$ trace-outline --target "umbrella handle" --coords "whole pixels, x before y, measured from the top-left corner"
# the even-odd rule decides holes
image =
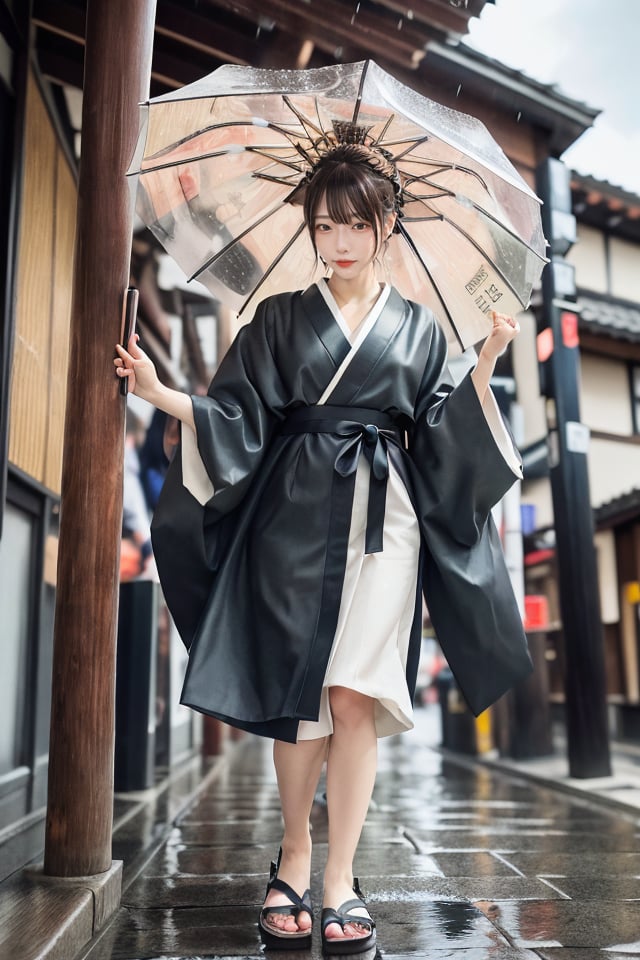
[[[125,292],[123,298],[122,327],[121,325],[122,337],[122,345],[126,348],[131,337],[135,331],[139,293],[138,289],[134,287],[128,287]],[[120,379],[120,395],[126,396],[128,392],[128,379],[124,377]]]

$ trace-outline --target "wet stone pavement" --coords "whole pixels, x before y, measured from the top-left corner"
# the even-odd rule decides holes
[[[433,726],[421,710],[415,732],[380,743],[380,772],[356,861],[357,873],[378,927],[378,950],[356,955],[361,958],[457,960],[605,960],[640,955],[640,819],[623,810],[570,795],[433,749]],[[263,956],[256,920],[264,893],[269,862],[276,853],[282,831],[269,743],[252,738],[237,746],[189,809],[179,817],[169,838],[126,889],[117,917],[83,956],[83,960],[142,960],[146,958],[257,958]],[[318,906],[327,835],[326,808],[318,801],[312,815],[314,846],[311,889]],[[322,956],[317,922],[312,951],[268,952],[269,960],[316,960]]]

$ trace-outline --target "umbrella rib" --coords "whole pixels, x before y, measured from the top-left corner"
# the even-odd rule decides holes
[[[274,174],[268,174],[260,172],[255,172],[251,175],[257,179],[263,179],[267,181],[277,183],[281,185],[290,187],[295,184],[291,175],[287,176],[279,177]]]
[[[309,128],[317,134],[323,135],[324,131],[320,128],[316,127],[310,119],[303,114],[297,109],[286,95],[283,95],[283,100],[286,105],[297,118],[304,130],[309,140],[313,139],[309,133]]]
[[[356,125],[361,105],[365,80],[371,61],[366,60],[361,75],[353,113],[351,123]]]
[[[150,156],[149,159],[161,156],[170,150],[173,150],[182,145],[204,134],[220,129],[229,127],[252,126],[257,125],[251,120],[230,120],[213,124],[200,128],[187,136],[173,142],[170,147],[166,147]],[[296,133],[269,121],[265,121],[267,127],[288,137],[294,137],[299,135]]]
[[[543,256],[525,239],[512,228],[500,220],[476,201],[470,200],[472,207],[484,215],[532,253],[545,262],[549,262],[547,258]],[[443,191],[436,196],[423,197],[405,190],[404,192],[413,200],[428,205],[427,201],[441,198],[447,196],[455,199],[456,194],[426,180],[422,181]],[[458,225],[443,214],[436,214],[437,218],[443,219],[467,236],[465,232]],[[405,220],[415,222],[434,218],[428,218],[412,217],[405,214]]]
[[[188,278],[188,282],[196,279],[210,267],[236,244],[240,242],[246,236],[272,216],[277,213],[282,209],[282,204],[279,200],[278,204],[247,227],[222,248],[213,255],[203,264]]]
[[[150,167],[128,173],[127,176],[139,175],[143,176],[147,173],[155,173],[159,170],[169,170],[173,167],[183,167],[190,163],[198,163],[202,160],[215,160],[216,157],[222,157],[228,154],[234,154],[234,150],[213,150],[208,153],[199,153],[197,157],[184,157],[179,160],[169,160],[165,163],[157,163]],[[254,147],[250,145],[247,147],[242,147],[242,153],[257,153],[260,157],[265,157],[275,163],[280,163],[284,166],[292,166],[291,162],[263,152],[267,147]],[[277,150],[284,149],[284,145],[275,144],[273,145]]]
[[[273,259],[270,265],[251,292],[238,312],[240,316],[248,304],[276,267],[279,261],[283,258],[294,243],[306,228],[306,224],[302,223],[289,240]]]
[[[319,127],[322,135],[321,138],[324,142],[327,147],[330,147],[330,142],[326,131],[323,125],[322,120],[320,113],[319,106],[319,98],[316,96],[314,100],[315,109]]]
[[[388,119],[385,124],[381,132],[371,144],[373,146],[383,146],[386,148],[386,144],[382,145],[381,142],[388,129],[392,122],[395,118],[395,114],[392,114]]]
[[[547,263],[547,258],[538,253],[527,240],[526,240],[512,228],[501,221],[474,201],[470,201],[473,208],[477,211],[484,215],[506,233],[540,259]],[[480,252],[484,254],[481,247],[477,243],[461,226],[444,214],[440,214],[441,218],[460,233],[474,245]],[[491,261],[495,268],[501,275],[514,294],[518,296],[515,290],[511,285],[508,279],[502,272],[498,266]],[[430,209],[427,199],[438,199],[436,198],[418,198],[423,203]],[[410,220],[419,218],[406,218]]]
[[[401,160],[419,146],[429,141],[431,137],[426,135],[418,140],[411,141],[410,146],[409,146],[398,154],[394,156],[394,161],[397,162]],[[391,145],[397,146],[406,141],[397,141]]]
[[[420,163],[428,163],[432,165],[432,168],[428,174],[420,175],[412,175],[408,180],[431,183],[427,178],[432,176],[436,176],[441,173],[449,171],[454,171],[469,175],[476,179],[488,193],[490,192],[487,184],[483,177],[473,169],[455,164],[445,164],[439,163],[429,158],[417,158],[411,162]]]
[[[547,258],[539,253],[532,245],[512,228],[504,223],[494,216],[491,212],[486,210],[478,204],[471,200],[474,209],[479,211],[524,246],[532,253],[544,262],[549,262]]]
[[[150,160],[161,156],[204,134],[208,133],[214,130],[236,126],[241,127],[252,127],[256,125],[249,121],[225,121],[227,122],[212,125],[199,130],[195,133],[175,142],[169,147],[150,156]],[[132,171],[126,175],[131,175],[141,172],[150,172],[213,157],[219,156],[230,151],[223,150],[206,154],[199,154],[194,157],[186,157],[180,160],[149,166],[140,171]],[[265,127],[282,135],[291,146],[295,146],[295,141],[299,137],[299,133],[284,128],[269,121]],[[252,150],[252,145],[248,145],[241,148],[248,151]],[[282,149],[285,145],[274,144],[273,148]]]
[[[453,330],[463,352],[465,348],[450,311],[436,281],[417,248],[413,240],[404,227],[399,219],[398,224],[399,231],[423,268],[436,294],[444,312]]]
[[[265,158],[275,164],[290,168],[300,175],[304,172],[300,167],[299,163],[272,155],[267,152],[262,148],[250,148],[250,152],[254,153]],[[253,176],[259,176],[259,172],[254,172]]]
[[[497,265],[493,259],[470,234],[453,221],[443,215],[442,219],[467,240],[489,263],[496,271],[513,294],[524,307],[526,306],[511,282],[502,269]],[[521,243],[520,238],[517,238]]]

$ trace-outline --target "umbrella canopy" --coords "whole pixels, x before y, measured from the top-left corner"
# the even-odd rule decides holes
[[[380,150],[395,163],[399,182],[399,219],[383,260],[381,279],[390,279],[404,297],[429,305],[440,321],[450,342],[465,348],[485,337],[491,327],[491,310],[514,314],[525,308],[546,260],[538,200],[482,123],[421,96],[369,61],[301,71],[260,69],[226,64],[201,80],[143,104],[143,127],[130,174],[139,174],[137,213],[190,279],[201,280],[218,299],[249,316],[260,300],[275,292],[304,288],[324,273],[303,223],[300,190],[321,157],[341,142],[359,142]]]

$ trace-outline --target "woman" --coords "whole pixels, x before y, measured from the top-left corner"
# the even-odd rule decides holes
[[[183,422],[182,446],[168,473],[153,527],[154,549],[167,601],[190,655],[182,702],[274,740],[274,757],[284,822],[281,851],[272,873],[259,923],[265,945],[282,949],[309,946],[311,929],[309,816],[321,770],[326,759],[329,833],[321,928],[324,951],[350,954],[373,946],[376,931],[353,875],[353,860],[374,784],[377,738],[410,728],[421,630],[421,586],[442,645],[471,705],[480,710],[530,670],[520,619],[489,512],[520,472],[520,461],[501,422],[488,386],[497,358],[519,329],[513,320],[497,314],[472,374],[453,390],[446,382],[446,342],[432,314],[378,281],[376,265],[395,226],[401,195],[395,168],[378,149],[351,143],[326,151],[300,192],[311,240],[329,276],[306,290],[267,298],[230,347],[205,397],[188,397],[160,385],[152,365],[133,340],[113,361],[132,391]]]

